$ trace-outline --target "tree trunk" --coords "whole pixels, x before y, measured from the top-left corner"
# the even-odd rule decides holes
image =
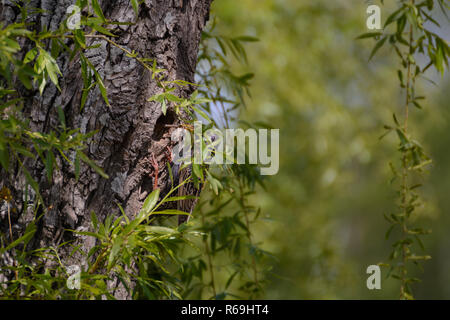
[[[178,119],[170,110],[166,116],[162,115],[160,103],[146,101],[161,90],[138,62],[104,40],[87,39],[88,45],[101,44],[100,48],[88,50],[86,54],[104,80],[108,95],[110,107],[106,105],[98,89],[91,90],[83,110],[79,112],[83,86],[79,57],[69,62],[68,55],[60,56],[58,63],[64,76],[60,80],[61,92],[52,84],[48,84],[41,97],[38,91],[26,92],[28,97],[23,112],[30,120],[31,129],[40,132],[48,132],[57,128],[59,123],[57,111],[59,105],[64,111],[67,127],[80,128],[82,133],[98,131],[89,141],[85,153],[109,174],[109,179],[104,179],[86,165],[81,165],[79,181],[75,179],[74,168],[61,158],[57,159],[58,168],[54,171],[52,184],[48,183],[43,165],[37,161],[27,161],[25,165],[38,183],[46,206],[35,238],[34,247],[56,245],[66,240],[73,240],[73,234],[63,230],[67,229],[88,230],[90,223],[90,212],[95,212],[101,220],[107,216],[118,212],[117,203],[121,204],[128,216],[133,217],[140,209],[147,195],[152,191],[154,171],[151,160],[153,154],[159,165],[158,187],[164,191],[170,183],[166,167],[166,147],[170,140],[170,127],[164,125],[177,123]],[[143,57],[156,59],[159,67],[167,70],[169,80],[179,79],[193,82],[201,33],[209,16],[210,0],[145,0],[140,6],[139,16],[136,24],[115,26],[112,32],[119,36],[113,40],[128,50],[133,50]],[[17,237],[33,217],[31,210],[25,210],[23,201],[26,182],[20,169],[18,165],[8,174],[1,172],[1,183],[12,190],[14,211],[11,219]],[[37,28],[55,30],[66,16],[66,10],[74,1],[32,0],[31,5],[47,11],[31,18]],[[129,0],[102,0],[101,5],[106,18],[113,21],[135,21],[135,15]],[[12,22],[19,20],[18,12],[5,1],[0,6],[1,21]],[[60,253],[65,265],[85,265],[80,256],[67,257],[68,251]],[[74,242],[87,250],[94,245],[88,237],[78,237]],[[176,93],[182,96],[188,96],[193,88],[185,88]],[[8,223],[2,214],[2,231],[6,232]],[[68,45],[74,44],[69,40]]]

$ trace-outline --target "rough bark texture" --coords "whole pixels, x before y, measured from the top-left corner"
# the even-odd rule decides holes
[[[42,132],[48,132],[58,127],[57,105],[63,107],[68,127],[80,128],[82,133],[98,130],[97,134],[88,143],[87,155],[109,174],[110,179],[103,179],[86,165],[82,165],[79,180],[75,181],[74,168],[61,159],[57,159],[59,170],[55,170],[51,186],[47,181],[44,166],[38,162],[26,162],[27,166],[40,186],[48,210],[41,221],[34,246],[55,245],[74,236],[63,229],[87,230],[90,222],[90,212],[94,211],[102,220],[109,214],[117,213],[117,202],[124,207],[127,215],[132,217],[139,211],[146,196],[152,191],[153,179],[152,154],[156,157],[160,167],[159,186],[162,191],[168,186],[168,175],[165,168],[165,150],[170,138],[169,128],[164,125],[178,122],[172,112],[163,117],[160,104],[146,100],[160,90],[142,66],[119,49],[102,40],[91,39],[90,44],[101,43],[99,48],[88,51],[87,55],[104,80],[111,106],[106,105],[98,89],[91,90],[84,109],[80,112],[80,101],[83,87],[79,59],[69,60],[66,54],[58,60],[64,78],[60,78],[61,92],[52,84],[48,84],[42,96],[37,92],[25,92],[28,96],[24,112],[31,121],[31,129]],[[142,56],[156,59],[159,67],[167,70],[169,80],[180,79],[193,82],[201,33],[208,19],[211,0],[145,0],[140,7],[139,17],[135,25],[123,25],[115,27],[114,33],[120,36],[113,40],[127,49],[136,51]],[[25,181],[18,168],[8,175],[1,173],[1,183],[13,190],[15,212],[12,216],[15,231],[17,235],[34,215],[24,210],[22,201]],[[32,0],[31,5],[47,11],[33,18],[33,22],[38,26],[54,30],[66,16],[66,9],[74,0]],[[100,0],[106,18],[115,21],[135,21],[135,15],[129,0]],[[1,21],[12,22],[19,19],[17,11],[6,2],[0,8]],[[80,237],[75,241],[86,249],[93,245],[88,238]],[[66,265],[84,263],[76,256],[65,261]],[[2,214],[2,231],[6,231],[7,222]],[[191,89],[187,88],[178,94],[188,96]]]

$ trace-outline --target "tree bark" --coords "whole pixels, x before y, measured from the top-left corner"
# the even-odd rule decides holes
[[[101,219],[118,212],[117,203],[121,204],[128,216],[133,217],[140,209],[147,195],[152,191],[154,170],[151,159],[153,154],[160,166],[158,187],[164,191],[170,183],[166,167],[166,147],[170,140],[170,127],[165,126],[179,121],[172,111],[162,116],[160,103],[146,101],[149,97],[161,91],[145,69],[138,62],[104,40],[90,39],[87,45],[102,44],[99,48],[89,50],[86,54],[104,80],[111,107],[107,106],[97,88],[90,92],[84,108],[80,113],[80,103],[83,86],[78,56],[70,62],[67,54],[60,56],[58,63],[64,76],[60,78],[61,93],[53,84],[48,84],[40,97],[38,90],[22,93],[27,96],[23,112],[30,121],[31,130],[48,133],[59,126],[57,107],[62,106],[68,127],[77,128],[83,133],[98,131],[88,142],[87,155],[97,163],[110,177],[106,180],[85,164],[81,166],[79,181],[75,179],[74,168],[59,156],[57,160],[58,169],[54,171],[52,185],[47,180],[44,166],[38,161],[27,161],[25,165],[39,184],[46,208],[38,212],[43,214],[33,246],[40,247],[58,244],[66,240],[74,240],[72,234],[64,229],[88,230],[90,223],[90,212],[95,212]],[[157,59],[158,67],[166,69],[169,80],[180,79],[193,82],[201,32],[209,17],[210,0],[146,0],[141,4],[137,24],[115,26],[112,32],[119,36],[113,40],[128,50],[133,50],[143,57]],[[25,209],[23,201],[26,181],[17,165],[9,174],[1,172],[1,184],[12,190],[14,212],[11,217],[15,235],[19,235],[34,216],[31,209]],[[30,5],[47,11],[29,18],[41,30],[45,27],[55,31],[66,16],[66,10],[74,1],[40,0],[32,1]],[[135,15],[129,0],[104,0],[100,3],[107,19],[114,21],[135,21]],[[7,0],[0,7],[0,19],[9,23],[19,20],[18,11]],[[68,258],[69,251],[60,253],[64,263],[68,265],[85,263],[79,255]],[[79,237],[74,241],[86,251],[94,245],[91,238]],[[2,231],[6,232],[8,224],[5,215],[1,215]],[[180,89],[179,94],[186,97],[191,93],[192,88]],[[69,158],[73,161],[74,155],[69,153]],[[67,45],[74,44],[69,39]]]

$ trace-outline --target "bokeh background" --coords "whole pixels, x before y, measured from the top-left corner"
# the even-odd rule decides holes
[[[401,109],[404,99],[396,73],[399,61],[386,45],[369,63],[368,58],[374,44],[372,40],[354,40],[357,36],[368,31],[366,25],[368,2],[361,0],[241,0],[237,1],[213,1],[212,13],[217,19],[217,32],[226,35],[249,35],[258,37],[261,41],[247,45],[248,65],[234,64],[237,72],[255,72],[251,87],[251,98],[239,118],[250,121],[263,121],[280,130],[280,172],[266,180],[266,190],[260,190],[251,200],[262,209],[264,217],[254,228],[254,235],[264,249],[272,252],[270,279],[264,299],[396,299],[399,295],[399,285],[396,280],[384,278],[388,270],[382,269],[382,290],[368,290],[366,286],[366,266],[388,261],[392,240],[384,239],[389,225],[382,216],[395,208],[395,191],[389,182],[392,177],[388,162],[398,160],[397,140],[394,135],[378,140],[384,132],[383,125],[392,123],[392,112],[402,115]],[[450,83],[448,75],[442,77],[430,69],[427,75],[436,85],[424,80],[417,85],[427,97],[423,110],[412,110],[410,127],[434,162],[422,179],[424,183],[422,194],[426,203],[413,218],[422,228],[432,228],[433,233],[424,239],[425,250],[433,259],[424,263],[424,273],[418,269],[414,272],[423,281],[413,286],[415,297],[421,299],[450,299],[450,122],[449,99]],[[449,20],[437,9],[434,16],[443,25],[439,35],[450,40]],[[386,19],[395,3],[382,7],[382,23]]]

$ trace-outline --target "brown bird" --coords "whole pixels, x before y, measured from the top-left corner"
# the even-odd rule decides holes
[[[184,131],[179,128],[172,136],[172,141],[175,142],[175,150],[169,147],[170,155],[170,160],[172,171],[173,180],[173,185],[179,186],[178,189],[178,197],[188,196],[192,196],[196,198],[178,200],[177,205],[177,209],[187,213],[187,215],[178,215],[178,224],[181,225],[189,220],[196,205],[199,197],[202,190],[203,184],[199,183],[195,186],[192,176],[192,163],[184,166],[183,157],[184,148],[182,148],[183,144],[183,135],[187,129],[193,132],[193,128],[190,128],[186,125],[182,125]],[[176,161],[173,161],[173,151],[178,152]],[[191,154],[191,162],[192,160],[192,150],[190,150]]]
[[[196,188],[192,180],[192,165],[189,165],[180,170],[178,177],[178,185],[182,184],[186,180],[188,181],[182,185],[178,189],[178,196],[192,196],[197,197],[192,199],[183,199],[178,201],[177,205],[177,209],[184,212],[188,213],[188,215],[178,215],[178,225],[189,221],[191,215],[197,203],[202,188],[202,184],[199,184],[199,188]],[[177,180],[174,178],[175,182]],[[174,166],[177,167],[177,165]]]

